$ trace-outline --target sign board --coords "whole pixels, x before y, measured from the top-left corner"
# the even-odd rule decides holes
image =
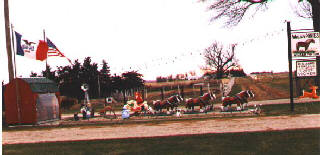
[[[297,77],[308,77],[317,76],[317,70],[316,61],[297,61],[296,64],[297,73]]]
[[[291,33],[291,45],[293,59],[295,57],[313,57],[320,56],[320,43],[319,32],[295,32]]]
[[[106,103],[111,104],[112,103],[112,99],[113,98],[109,97],[107,98],[106,99]]]

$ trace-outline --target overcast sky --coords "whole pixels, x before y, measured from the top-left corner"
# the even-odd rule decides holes
[[[100,65],[104,58],[111,68],[111,72],[119,74],[125,71],[136,70],[144,75],[144,79],[148,80],[153,79],[157,76],[163,76],[191,71],[198,71],[200,67],[204,65],[204,60],[200,53],[214,41],[218,41],[224,44],[238,43],[236,50],[236,55],[241,65],[247,73],[258,71],[270,71],[279,72],[288,70],[286,26],[285,20],[291,21],[293,29],[306,28],[312,28],[312,20],[297,17],[293,11],[293,7],[298,3],[291,0],[275,0],[267,6],[270,8],[263,12],[258,12],[253,18],[250,13],[238,26],[231,29],[222,28],[222,22],[209,22],[212,12],[206,11],[207,3],[199,3],[195,0],[85,0],[10,0],[10,20],[14,26],[14,30],[22,34],[24,38],[36,41],[43,38],[44,29],[47,37],[68,57],[72,60],[79,59],[81,63],[84,58],[89,56]],[[17,70],[17,76],[29,77],[31,71],[39,73],[45,69],[45,63],[18,56],[16,56]],[[1,30],[0,44],[1,80],[8,81],[7,58],[5,43],[4,21],[3,8],[0,8]],[[54,68],[58,65],[68,65],[68,61],[63,58],[48,58],[48,64]],[[0,5],[3,6],[3,0]]]

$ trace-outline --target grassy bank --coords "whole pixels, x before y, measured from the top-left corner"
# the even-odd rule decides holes
[[[20,154],[30,155],[37,154],[247,154],[289,154],[293,155],[298,154],[302,154],[315,155],[320,153],[320,129],[305,129],[303,130],[297,130],[277,131],[267,132],[233,133],[192,135],[187,136],[148,138],[129,139],[107,140],[88,141],[66,142],[31,144],[21,144],[7,145],[3,146],[3,154],[9,155]]]

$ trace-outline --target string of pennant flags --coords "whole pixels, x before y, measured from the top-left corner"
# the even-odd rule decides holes
[[[32,42],[27,39],[23,38],[21,34],[15,31],[14,33],[15,35],[16,51],[16,55],[24,56],[29,58],[38,60],[43,61],[50,57],[62,57],[67,59],[70,64],[72,64],[72,61],[62,53],[52,41],[48,37],[44,40],[40,40],[37,42]],[[188,58],[193,57],[200,57],[204,54],[202,50],[196,50],[198,51],[184,52],[179,54],[179,55],[154,58],[150,60],[136,64],[126,67],[113,67],[117,70],[123,71],[134,70],[139,71],[157,68],[163,65],[169,65],[171,66],[183,62]],[[259,40],[277,36],[284,32],[286,29],[282,28],[277,30],[270,32],[265,33],[265,34],[241,41],[235,43],[237,47],[246,46],[246,45]],[[188,62],[191,63],[196,63],[194,62]]]
[[[194,52],[188,52],[180,53],[180,55],[172,56],[170,58],[166,57],[160,57],[149,60],[149,62],[144,62],[139,64],[133,65],[132,65],[129,67],[121,67],[120,71],[125,71],[126,69],[133,70],[147,70],[150,68],[155,68],[159,67],[163,65],[174,65],[179,62],[184,60],[189,57],[193,57],[202,56],[203,54],[204,53],[200,50],[198,50]],[[277,30],[265,33],[266,34],[255,36],[257,37],[252,38],[237,42],[234,43],[237,44],[237,47],[243,47],[254,42],[264,39],[275,37],[281,35],[282,33],[283,35],[286,30],[285,28],[282,28]]]

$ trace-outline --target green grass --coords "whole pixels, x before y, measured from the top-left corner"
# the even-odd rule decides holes
[[[239,133],[204,134],[200,135],[194,135],[170,137],[144,138],[128,139],[106,140],[87,141],[65,142],[30,144],[22,144],[4,145],[2,153],[7,155],[22,154],[28,155],[29,154],[76,154],[80,155],[87,154],[184,154],[238,154],[257,154],[261,155],[266,154],[278,155],[288,154],[292,155],[301,154],[315,155],[320,153],[320,129],[304,129],[302,130],[289,130],[283,131],[261,132]]]
[[[270,105],[266,105],[262,106],[263,111],[264,115],[269,116],[273,116],[288,115],[307,114],[315,114],[320,113],[320,102],[315,102],[311,103],[302,103],[294,104],[294,110],[292,113],[290,109],[290,104],[282,104]]]

